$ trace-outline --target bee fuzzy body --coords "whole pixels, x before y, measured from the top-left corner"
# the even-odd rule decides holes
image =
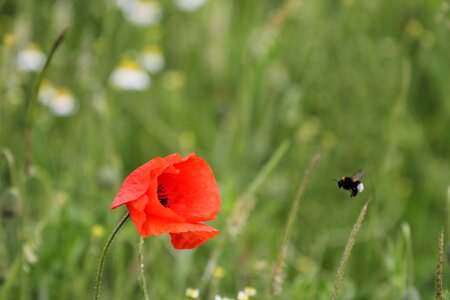
[[[359,180],[362,176],[364,171],[360,170],[357,172],[352,176],[350,177],[343,177],[336,183],[338,183],[338,187],[347,190],[351,191],[350,197],[354,197],[359,193],[363,191],[364,187],[363,183]]]

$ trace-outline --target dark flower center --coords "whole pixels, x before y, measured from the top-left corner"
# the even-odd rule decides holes
[[[157,194],[159,202],[165,207],[169,206],[168,205],[168,200],[169,200],[164,188],[165,187],[161,184],[158,184],[157,190]]]

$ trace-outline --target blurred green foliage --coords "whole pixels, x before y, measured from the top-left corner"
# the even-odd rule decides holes
[[[200,291],[204,300],[218,294],[234,298],[246,286],[256,287],[260,299],[268,298],[273,266],[295,191],[313,154],[321,153],[322,159],[305,192],[288,251],[283,289],[277,299],[327,299],[349,233],[365,200],[372,199],[350,260],[340,295],[341,299],[429,299],[433,295],[439,233],[442,228],[449,234],[448,212],[450,177],[450,10],[448,1],[348,1],[209,1],[193,12],[182,11],[174,1],[160,1],[161,17],[155,24],[140,26],[133,24],[113,1],[25,0],[0,0],[0,148],[0,192],[2,212],[0,234],[0,296],[15,299],[84,299],[91,297],[99,255],[104,242],[123,212],[108,209],[124,177],[137,167],[155,156],[194,151],[211,163],[221,190],[222,211],[211,225],[223,231],[237,201],[282,141],[290,141],[290,149],[254,196],[255,203],[240,233],[224,240],[224,250],[217,264],[225,269],[224,277],[214,278]],[[147,285],[152,299],[184,299],[186,287],[198,287],[210,255],[219,243],[217,238],[193,251],[173,251],[167,236],[146,238],[144,255]],[[33,133],[31,177],[24,174],[24,137],[26,110],[37,75],[17,69],[17,54],[32,42],[48,53],[54,38],[69,25],[65,40],[56,53],[45,77],[56,86],[64,86],[77,101],[75,114],[59,117],[42,105],[37,105]],[[142,299],[139,283],[138,234],[130,222],[119,235],[107,259],[102,292],[102,299]],[[165,60],[164,70],[150,75],[151,85],[143,91],[126,91],[114,88],[109,77],[123,59],[137,60],[141,50],[150,44],[160,46]],[[364,168],[365,191],[353,200],[331,180]],[[444,264],[444,288],[450,269]],[[12,213],[4,213],[8,204]]]

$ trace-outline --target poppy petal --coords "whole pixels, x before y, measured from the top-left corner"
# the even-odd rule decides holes
[[[164,165],[164,160],[158,157],[151,160],[145,164],[141,166],[135,170],[128,176],[127,176],[122,185],[111,206],[111,209],[117,208],[117,207],[126,203],[137,199],[141,196],[147,191],[150,181],[152,180],[151,175],[151,171],[155,169]]]
[[[183,159],[179,153],[176,153],[172,154],[163,158],[164,161],[167,166],[170,166],[176,163],[183,161]]]
[[[134,201],[129,202],[126,204],[132,220],[141,236],[147,236],[151,234],[156,234],[167,233],[171,231],[160,232],[152,228],[159,228],[158,223],[159,220],[163,220],[168,223],[176,222],[176,224],[186,221],[183,217],[178,215],[170,209],[166,208],[160,204],[157,199],[149,199],[148,195],[143,195],[138,199]]]
[[[197,224],[197,226],[202,225],[203,229],[198,230],[194,231],[190,231],[178,233],[171,233],[171,242],[175,249],[191,249],[196,247],[202,244],[208,240],[216,236],[219,231],[213,228],[203,224]]]
[[[211,169],[206,161],[198,157],[193,153],[184,158],[183,159],[177,152],[164,158],[156,157],[135,170],[127,177],[113,202],[111,208],[115,208],[121,205],[126,204],[132,220],[141,236],[156,235],[167,233],[171,234],[173,246],[177,249],[192,249],[217,235],[218,230],[199,222],[215,219],[217,213],[220,209],[220,196],[218,187]]]
[[[220,209],[220,195],[218,187],[212,171],[210,167],[206,161],[198,157],[194,153],[185,158],[183,162],[177,163],[173,166],[180,171],[176,174],[163,172],[158,178],[158,183],[163,185],[166,193],[169,199],[170,208],[178,214],[184,217],[189,222],[200,222],[215,219],[217,213]]]
[[[129,212],[131,218],[140,235],[142,236],[146,236],[144,231],[142,229],[143,225],[146,221],[147,217],[145,213],[145,209],[146,201],[147,201],[146,196],[144,196],[139,199],[131,202],[128,202],[126,205]]]
[[[171,170],[173,164],[182,161],[182,157],[177,152],[164,158],[156,157],[145,164],[139,167],[130,174],[124,181],[121,188],[115,198],[110,209],[114,209],[126,203],[137,199],[145,193],[148,189],[149,183],[162,173],[164,171],[173,173],[177,173],[173,170]]]
[[[175,234],[186,235],[185,237],[177,236],[180,241],[179,243],[188,243],[188,241],[183,241],[192,238],[191,244],[199,245],[209,239],[214,237],[219,231],[207,225],[198,223],[196,224],[181,222],[172,221],[154,216],[147,216],[146,222],[145,220],[141,227],[141,231],[138,232],[143,236],[147,236],[152,234],[159,235],[166,233]],[[193,235],[190,237],[188,236]]]

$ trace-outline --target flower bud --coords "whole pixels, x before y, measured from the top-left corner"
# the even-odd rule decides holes
[[[14,187],[9,187],[1,194],[0,199],[0,213],[2,217],[7,218],[13,218],[21,214],[22,208],[22,200],[18,189]]]

